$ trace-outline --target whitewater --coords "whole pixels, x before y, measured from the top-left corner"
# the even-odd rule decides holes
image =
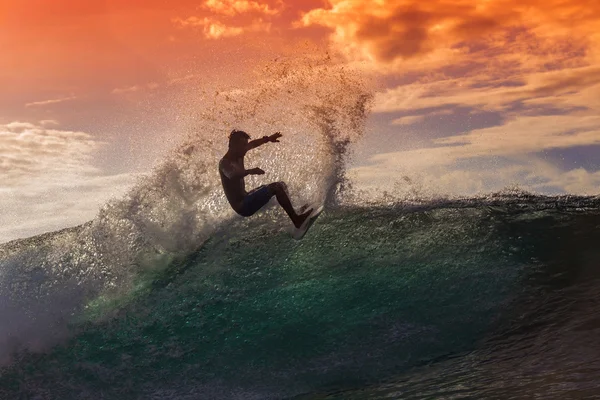
[[[322,60],[280,61],[257,68],[258,79],[243,87],[195,87],[189,132],[173,151],[124,197],[107,203],[91,222],[0,246],[0,399],[271,399],[484,398],[600,398],[597,382],[600,364],[593,350],[600,347],[600,303],[596,295],[600,287],[600,197],[545,196],[512,190],[466,198],[430,198],[363,201],[349,185],[345,173],[352,146],[363,136],[373,90],[359,74]],[[263,179],[287,181],[294,204],[326,203],[326,210],[302,242],[291,240],[287,217],[274,205],[248,220],[233,215],[221,191],[216,167],[231,128],[243,128],[258,137],[276,130],[284,132],[283,145],[269,147],[250,155],[246,165],[259,165],[270,173]],[[263,182],[253,177],[248,187]]]

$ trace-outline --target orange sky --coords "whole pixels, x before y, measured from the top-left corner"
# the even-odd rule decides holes
[[[192,70],[196,73],[216,73],[220,65],[235,57],[255,57],[257,53],[277,54],[304,40],[329,41],[332,49],[345,55],[349,62],[356,62],[377,74],[391,75],[415,81],[429,81],[451,76],[470,79],[480,84],[525,80],[530,73],[597,65],[600,58],[598,24],[600,20],[600,3],[594,0],[565,1],[561,0],[441,0],[424,2],[415,0],[375,1],[368,0],[256,1],[213,0],[203,1],[175,0],[124,1],[34,0],[16,1],[0,0],[0,45],[4,54],[0,61],[1,107],[20,116],[36,113],[32,110],[17,112],[22,105],[55,100],[98,97],[115,89],[162,83]],[[11,120],[13,115],[1,115],[4,120]]]
[[[245,35],[263,33],[262,38],[252,38],[269,42],[282,35],[289,39],[302,35],[301,31],[292,27],[321,25],[333,30],[332,41],[355,57],[365,57],[382,64],[413,60],[423,61],[432,56],[439,64],[453,60],[442,55],[457,57],[473,44],[480,43],[502,45],[511,31],[531,34],[530,41],[545,47],[560,45],[567,41],[591,51],[590,56],[597,57],[597,23],[600,18],[600,6],[596,0],[565,1],[561,0],[441,0],[425,2],[410,0],[382,1],[340,0],[318,1],[278,1],[216,0],[200,1],[178,0],[119,1],[37,0],[13,1],[1,0],[2,49],[11,56],[2,58],[2,69],[8,71],[10,77],[28,77],[51,74],[56,78],[64,78],[75,72],[103,71],[105,76],[112,71],[111,67],[131,68],[137,60],[163,56],[180,56],[198,51],[191,46],[183,48],[176,43],[182,41],[200,46],[211,40],[236,37],[240,41],[226,43],[221,46],[239,47]],[[195,31],[187,36],[186,28]]]
[[[201,62],[211,62],[215,52],[224,46],[204,37],[203,27],[193,25],[196,18],[201,19],[216,13],[198,1],[119,1],[40,0],[14,1],[2,0],[1,45],[7,57],[2,57],[1,64],[3,84],[8,83],[13,90],[35,88],[49,91],[77,91],[103,84],[134,84],[146,80],[159,79],[166,73],[165,68],[174,69],[185,64],[184,60],[199,56]],[[227,10],[217,12],[217,21],[222,20],[227,23],[236,23],[243,29],[251,30],[254,18],[266,19],[277,18],[277,24],[284,24],[292,18],[287,15],[291,10],[277,9],[277,15],[263,14],[262,10],[255,11],[251,10],[241,10],[243,17],[229,16]],[[227,43],[225,47],[238,50],[242,44],[252,45],[254,41],[239,34],[235,43]]]
[[[39,169],[22,168],[31,158],[42,157],[45,171],[56,171],[56,176],[67,176],[58,150],[88,154],[71,168],[94,172],[99,180],[139,171],[151,165],[160,152],[132,150],[134,143],[165,140],[157,132],[173,133],[177,106],[175,88],[185,87],[192,80],[198,88],[203,82],[224,81],[235,82],[251,70],[257,61],[293,56],[298,49],[319,46],[377,81],[370,132],[359,152],[363,156],[351,172],[366,185],[388,185],[403,176],[423,179],[443,191],[471,193],[489,188],[490,175],[506,177],[497,184],[519,183],[532,190],[597,194],[600,183],[600,163],[596,155],[600,146],[600,1],[594,0],[242,0],[101,0],[0,0],[0,141],[4,183],[0,193],[22,194],[31,178],[42,176]],[[478,166],[457,166],[487,157]],[[70,175],[65,180],[76,186],[76,179]]]
[[[276,53],[292,42],[306,40],[330,40],[332,48],[345,54],[349,61],[366,61],[374,72],[401,76],[411,72],[421,75],[421,79],[434,79],[434,73],[449,73],[443,69],[460,70],[459,74],[482,80],[523,79],[527,73],[597,64],[600,56],[598,26],[600,18],[600,3],[594,0],[441,0],[424,2],[415,0],[375,1],[370,0],[286,1],[211,0],[205,1],[173,0],[124,1],[34,0],[17,1],[1,0],[0,5],[0,45],[4,54],[0,61],[3,106],[9,101],[29,103],[97,94],[105,90],[163,81],[189,67],[193,59],[194,68],[215,68],[216,63],[226,61],[222,55],[231,52],[243,58],[261,51]]]

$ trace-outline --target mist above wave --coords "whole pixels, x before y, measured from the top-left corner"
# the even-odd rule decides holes
[[[285,135],[277,146],[266,146],[249,154],[246,165],[259,166],[268,172],[264,180],[287,181],[294,203],[324,201],[334,203],[345,180],[344,162],[348,146],[362,136],[372,95],[361,75],[334,63],[329,58],[300,57],[293,59],[265,63],[256,67],[254,76],[242,85],[208,84],[186,88],[178,105],[190,121],[188,132],[182,132],[180,143],[150,174],[143,178],[124,197],[108,202],[93,220],[75,229],[6,244],[0,247],[0,317],[11,322],[0,328],[0,360],[18,348],[41,349],[70,334],[68,326],[90,301],[98,297],[117,298],[131,292],[136,277],[141,273],[163,268],[198,248],[218,227],[235,217],[223,196],[217,171],[218,160],[226,150],[228,133],[233,129],[243,129],[256,138],[279,130]],[[248,187],[266,182],[250,178]]]

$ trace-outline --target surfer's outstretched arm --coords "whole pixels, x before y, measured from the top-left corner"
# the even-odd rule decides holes
[[[250,141],[248,144],[247,150],[250,150],[260,146],[269,142],[279,142],[279,140],[278,139],[283,135],[279,132],[276,133],[270,136],[265,136],[262,138]]]

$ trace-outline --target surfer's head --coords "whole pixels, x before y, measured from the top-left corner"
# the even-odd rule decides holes
[[[239,130],[233,130],[229,137],[229,149],[235,151],[245,151],[250,137],[246,132]]]

